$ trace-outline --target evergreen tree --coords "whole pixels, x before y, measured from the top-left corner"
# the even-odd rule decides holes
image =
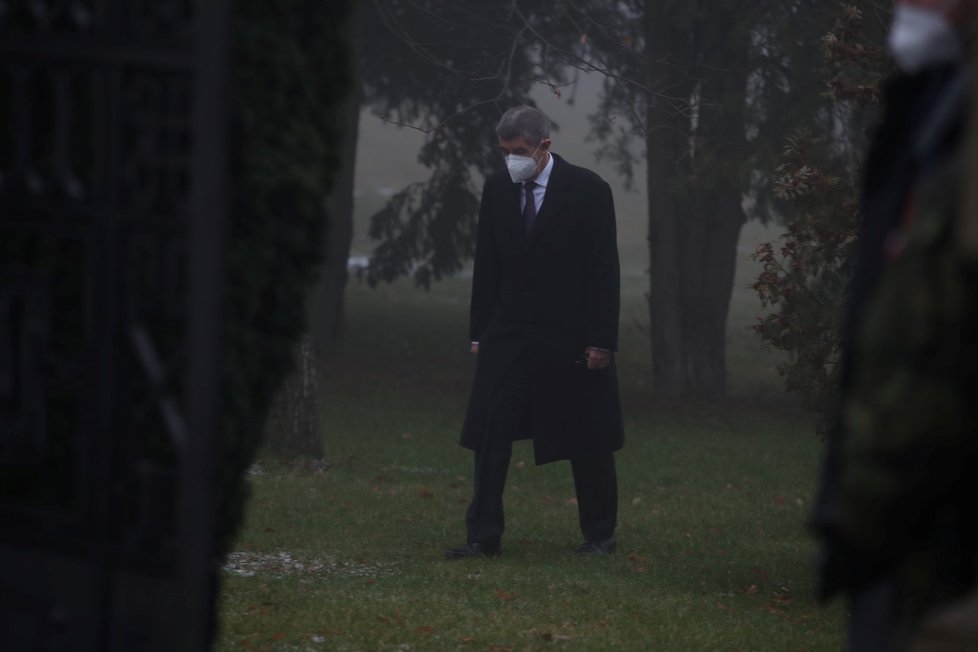
[[[393,123],[410,125],[426,132],[426,139],[417,159],[432,172],[428,181],[412,184],[393,196],[388,204],[371,219],[370,236],[379,241],[366,276],[371,284],[410,275],[422,286],[458,271],[474,253],[476,217],[482,178],[501,168],[502,162],[496,147],[494,128],[501,114],[512,105],[529,103],[528,94],[541,75],[557,75],[559,62],[540,59],[536,44],[513,3],[490,4],[461,3],[450,0],[379,0],[373,4],[374,20],[383,25],[387,34],[379,39],[385,51],[363,59],[364,100],[378,116]]]

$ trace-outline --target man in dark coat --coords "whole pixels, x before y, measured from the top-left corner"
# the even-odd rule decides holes
[[[499,555],[504,525],[502,497],[514,439],[532,438],[537,465],[567,459],[571,462],[584,541],[577,549],[581,554],[608,554],[616,548],[617,491],[614,452],[622,447],[624,436],[614,357],[618,342],[619,306],[619,268],[614,207],[610,187],[597,175],[550,152],[549,119],[536,108],[521,106],[506,111],[495,130],[509,173],[491,177],[485,182],[480,209],[471,303],[470,336],[478,364],[460,443],[475,452],[474,493],[466,514],[467,544],[445,551],[448,559]]]

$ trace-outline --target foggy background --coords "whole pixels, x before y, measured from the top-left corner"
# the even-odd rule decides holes
[[[600,143],[589,137],[591,129],[589,117],[597,111],[603,76],[598,73],[581,73],[575,87],[563,88],[559,97],[546,85],[539,83],[530,98],[558,127],[552,132],[553,150],[573,163],[594,170],[611,185],[615,200],[622,279],[622,346],[632,349],[624,363],[629,368],[629,360],[639,359],[648,366],[648,337],[640,330],[648,328],[649,316],[645,294],[648,290],[648,208],[645,179],[645,165],[641,156],[635,170],[635,178],[629,189],[612,160],[598,158],[596,151]],[[369,220],[393,195],[409,183],[425,181],[431,172],[416,160],[426,136],[421,130],[386,122],[366,107],[361,113],[355,179],[354,231],[350,255],[353,268],[366,262],[378,243],[368,236]],[[733,396],[782,402],[786,397],[775,367],[783,355],[763,345],[751,328],[758,315],[765,313],[756,292],[749,287],[763,266],[749,258],[759,244],[778,240],[785,228],[775,223],[765,224],[757,215],[749,213],[749,220],[742,229],[738,246],[736,272],[727,327],[728,339],[728,383]],[[495,147],[495,133],[489,132],[482,143],[471,143],[472,147]],[[400,292],[417,292],[410,280],[402,279],[396,283]],[[467,284],[471,268],[470,260],[458,279]],[[466,331],[458,332],[460,347],[467,341]],[[637,141],[634,147],[639,151],[644,145]],[[349,283],[361,283],[353,276]],[[635,368],[635,375],[644,373]]]
[[[608,649],[840,649],[843,609],[816,603],[809,523],[822,444],[818,421],[831,413],[839,346],[836,331],[852,246],[862,155],[889,60],[882,48],[890,2],[673,2],[385,0],[160,2],[14,0],[0,3],[0,411],[5,573],[0,588],[0,648],[39,649],[187,649],[181,638],[221,650]],[[531,442],[515,444],[507,492],[506,555],[488,563],[446,565],[444,549],[461,541],[472,486],[471,454],[457,445],[476,364],[466,335],[480,175],[503,167],[493,127],[507,107],[535,102],[555,123],[553,151],[600,174],[614,189],[622,270],[619,375],[627,444],[620,455],[620,553],[606,559],[582,560],[572,552],[580,537],[572,479],[564,462],[535,467]],[[595,157],[627,142],[634,157],[634,185],[627,190],[616,159]],[[595,114],[630,115],[606,129],[590,140]],[[423,126],[429,133],[384,122],[381,116]],[[772,243],[759,264],[749,258],[762,243]],[[647,181],[646,166],[667,171]]]

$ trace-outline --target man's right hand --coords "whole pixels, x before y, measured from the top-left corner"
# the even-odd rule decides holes
[[[478,354],[479,348],[479,342],[472,342],[470,348],[470,353],[476,355]]]

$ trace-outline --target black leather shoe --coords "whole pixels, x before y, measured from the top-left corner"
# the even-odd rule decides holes
[[[613,535],[611,538],[601,541],[586,541],[579,545],[576,550],[576,554],[587,555],[608,555],[614,552],[617,546],[616,539]]]
[[[477,543],[468,543],[460,547],[449,549],[445,551],[445,557],[451,560],[482,556],[487,557],[497,557],[501,554],[501,550],[500,546]]]

